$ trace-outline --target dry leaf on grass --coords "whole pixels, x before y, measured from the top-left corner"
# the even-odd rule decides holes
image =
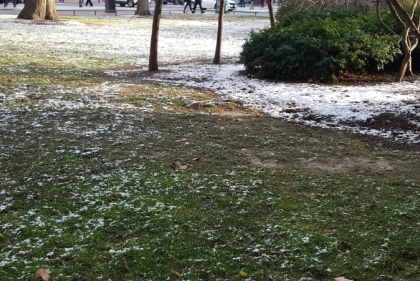
[[[182,163],[178,161],[176,161],[171,164],[171,168],[175,170],[183,170],[187,169],[187,166],[186,165],[182,165]]]
[[[37,270],[35,276],[36,278],[41,277],[43,281],[49,281],[50,277],[50,276],[46,269],[42,268]]]
[[[130,269],[126,260],[124,260],[124,266],[127,270],[131,270]]]
[[[174,270],[172,270],[172,273],[178,277],[182,276],[181,275],[180,273]]]
[[[354,281],[349,279],[348,279],[344,277],[337,277],[339,278],[335,278],[334,281]]]
[[[332,232],[332,230],[326,229],[324,229],[324,233],[327,234],[331,234]]]
[[[388,166],[384,169],[387,171],[393,171],[394,169],[390,166]]]
[[[344,242],[341,242],[341,246],[349,250],[351,249],[351,247],[348,243]]]

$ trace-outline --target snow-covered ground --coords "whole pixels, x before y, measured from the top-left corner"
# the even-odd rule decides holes
[[[272,82],[255,79],[241,75],[242,65],[231,63],[238,60],[242,45],[251,31],[267,27],[269,23],[267,18],[251,18],[236,16],[226,16],[224,26],[222,50],[222,62],[231,62],[218,65],[211,64],[216,41],[217,19],[215,15],[192,15],[162,18],[160,29],[159,52],[160,71],[144,79],[153,81],[209,89],[229,99],[241,100],[245,105],[265,112],[276,117],[313,126],[343,130],[349,130],[359,133],[391,138],[399,142],[420,143],[420,81],[385,84],[365,87]],[[58,24],[33,24],[29,21],[16,20],[7,16],[0,16],[0,48],[5,52],[9,46],[19,46],[19,52],[53,54],[65,63],[81,63],[86,59],[105,60],[113,59],[109,66],[131,65],[139,68],[130,72],[145,71],[148,61],[148,50],[150,42],[151,18],[121,17],[106,24],[87,24],[69,20]],[[403,130],[393,129],[376,129],[372,126],[363,126],[374,121],[376,117],[383,114],[397,115],[409,119],[410,129]],[[108,71],[107,74],[124,77],[128,71]],[[209,63],[188,63],[192,61],[208,61]]]
[[[355,86],[320,85],[309,83],[288,83],[272,82],[255,79],[240,75],[240,71],[244,70],[243,65],[226,65],[218,66],[197,64],[193,66],[189,65],[166,67],[171,72],[155,74],[150,80],[164,82],[168,80],[172,83],[195,87],[201,87],[212,90],[231,99],[241,100],[245,105],[262,111],[276,117],[312,126],[342,130],[348,130],[358,133],[373,135],[408,143],[420,143],[420,81],[384,84],[364,87]],[[407,118],[414,126],[415,130],[391,129],[375,129],[370,126],[362,126],[358,124],[375,123],[375,117],[383,114],[400,116],[404,119]],[[193,73],[189,72],[192,67],[195,71]],[[389,119],[384,122],[394,122]]]

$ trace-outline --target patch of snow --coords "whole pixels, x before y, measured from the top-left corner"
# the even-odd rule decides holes
[[[226,16],[224,26],[222,49],[222,61],[228,64],[215,65],[207,63],[213,60],[217,30],[217,17],[213,15],[206,15],[197,19],[189,19],[173,17],[162,18],[160,27],[159,54],[160,71],[138,79],[161,83],[208,89],[228,99],[243,101],[244,105],[250,108],[261,111],[278,118],[311,126],[339,130],[348,130],[356,133],[372,135],[393,139],[401,142],[420,143],[420,120],[410,120],[417,130],[405,131],[377,130],[360,124],[382,113],[392,113],[420,115],[420,81],[383,84],[374,86],[362,87],[273,82],[249,78],[241,74],[245,66],[232,63],[238,61],[242,46],[251,31],[265,28],[270,25],[267,19]],[[31,55],[56,59],[65,65],[80,66],[80,71],[84,74],[84,66],[88,63],[94,64],[98,61],[105,61],[109,67],[125,65],[129,65],[139,68],[127,71],[109,71],[108,74],[119,77],[121,82],[106,83],[97,87],[76,89],[69,91],[60,86],[56,86],[56,94],[39,100],[35,108],[66,110],[105,108],[112,109],[135,109],[133,105],[109,101],[118,97],[119,88],[124,85],[125,76],[147,71],[152,18],[131,16],[117,17],[105,17],[112,21],[105,25],[88,25],[71,20],[66,22],[36,25],[31,21],[17,19],[13,16],[1,15],[0,20],[0,44],[3,52],[12,52],[16,55]],[[27,99],[32,94],[26,87],[20,87],[11,94],[0,93],[0,109],[7,112],[3,104],[12,100]],[[28,73],[28,66],[24,65],[6,67],[12,73]],[[154,109],[144,106],[141,110],[149,112]],[[14,46],[20,46],[17,54]],[[193,61],[200,61],[200,63],[187,63]]]

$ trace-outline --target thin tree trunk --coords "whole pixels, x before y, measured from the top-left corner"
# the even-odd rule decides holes
[[[214,58],[213,63],[216,64],[220,64],[221,58],[221,51],[223,27],[224,9],[224,0],[220,0],[220,5],[218,23],[218,27],[217,38],[216,49]]]
[[[38,20],[48,20],[59,21],[60,19],[55,7],[55,0],[26,0],[23,8],[17,17],[21,19]]]
[[[401,18],[411,29],[411,30],[415,36],[419,39],[420,39],[420,32],[419,28],[413,20],[411,15],[406,11],[404,9],[398,2],[397,0],[385,0],[386,2],[391,4],[395,9],[398,13]],[[413,7],[417,7],[418,1],[419,0],[414,0],[412,6]]]
[[[153,18],[152,30],[150,47],[149,64],[149,71],[158,71],[158,49],[159,27],[162,9],[163,5],[163,0],[156,0],[155,9],[154,13]]]
[[[273,4],[273,0],[268,0],[268,8],[270,19],[271,27],[274,27],[275,25],[275,20]]]
[[[402,36],[401,45],[403,50],[404,56],[404,58],[399,71],[395,79],[396,82],[402,82],[406,74],[406,71],[409,66],[411,67],[411,53],[410,42],[408,37],[410,29],[407,25],[404,31]]]
[[[378,0],[376,0],[376,16],[377,22],[379,26],[380,27],[387,33],[391,35],[397,35],[394,31],[383,22],[381,17],[379,9],[379,5],[380,1]]]
[[[149,7],[149,0],[138,0],[137,4],[136,15],[151,15],[151,13]]]

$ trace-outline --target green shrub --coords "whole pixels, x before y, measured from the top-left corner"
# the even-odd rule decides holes
[[[314,0],[283,0],[283,3],[277,12],[277,18],[278,20],[289,17],[293,17],[296,15],[304,14],[309,11],[311,13],[328,10],[332,11],[339,14],[363,12],[372,12],[376,11],[376,2],[369,0],[359,1],[361,0]],[[387,5],[384,3],[380,3],[380,8],[381,10]]]
[[[282,7],[277,11],[276,16],[277,23],[284,27],[289,26],[293,22],[297,22],[306,19],[314,18],[318,18],[322,19],[329,18],[333,20],[344,19],[342,18],[353,17],[359,14],[357,11],[347,10],[336,10],[330,9],[326,10],[308,9],[296,11],[290,10],[284,7]]]
[[[290,79],[313,79],[324,82],[335,82],[340,71],[348,70],[353,73],[363,73],[371,64],[380,69],[387,63],[393,60],[400,53],[398,38],[386,35],[373,23],[370,17],[359,14],[355,14],[350,17],[335,16],[334,18],[323,16],[315,17],[311,16],[288,23],[284,26],[280,24],[273,28],[266,29],[258,33],[251,33],[250,39],[244,44],[240,57],[240,62],[244,64],[247,72],[261,78]]]

